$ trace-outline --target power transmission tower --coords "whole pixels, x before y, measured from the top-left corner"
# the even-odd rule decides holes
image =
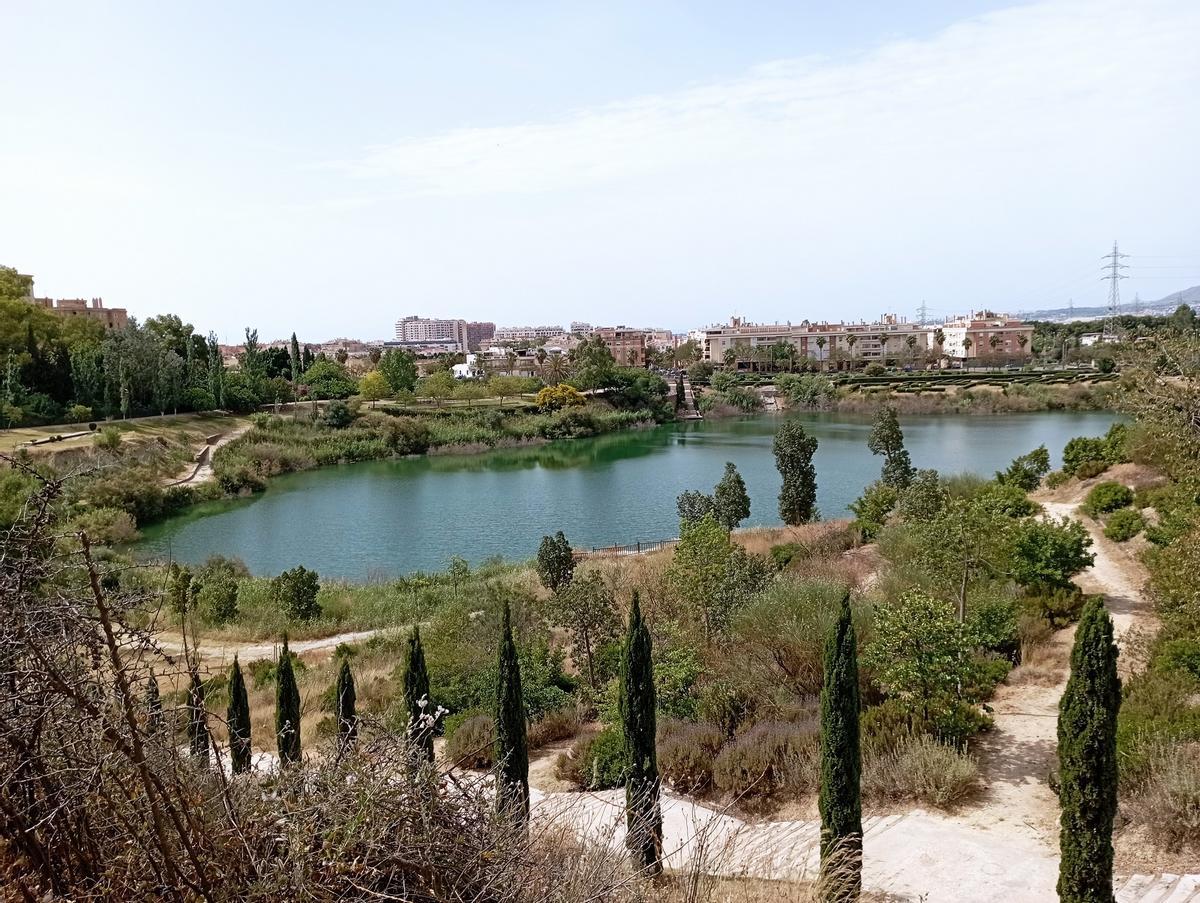
[[[927,325],[927,314],[928,312],[927,305],[924,298],[918,310],[919,325],[923,327]]]
[[[1074,319],[1074,306],[1073,297],[1069,298],[1068,313],[1069,319]]]
[[[1136,316],[1141,316],[1143,311],[1139,293],[1135,292],[1134,307],[1134,312]]]
[[[1129,267],[1120,261],[1130,255],[1119,253],[1118,244],[1114,241],[1113,249],[1111,253],[1100,258],[1108,261],[1103,268],[1106,272],[1102,279],[1110,282],[1108,305],[1102,333],[1106,337],[1116,337],[1116,319],[1119,314],[1120,302],[1119,281],[1128,277],[1120,271]]]

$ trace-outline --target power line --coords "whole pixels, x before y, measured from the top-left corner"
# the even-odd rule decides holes
[[[1128,268],[1128,264],[1120,263],[1130,255],[1119,253],[1118,243],[1114,240],[1113,249],[1109,255],[1105,255],[1100,259],[1110,261],[1102,267],[1106,272],[1102,279],[1110,282],[1109,289],[1108,307],[1104,323],[1103,333],[1107,336],[1114,336],[1120,305],[1119,281],[1128,277],[1120,271]]]
[[[927,304],[923,298],[921,304],[918,310],[919,325],[923,327],[927,325],[927,317],[928,311]]]

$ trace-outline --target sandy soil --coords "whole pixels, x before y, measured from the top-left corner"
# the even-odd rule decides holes
[[[243,665],[258,660],[275,658],[280,644],[276,641],[236,643],[215,642],[201,638],[199,652],[202,659],[210,665],[229,664],[236,654]],[[340,644],[361,642],[387,630],[385,628],[364,631],[348,632],[327,637],[308,640],[291,640],[288,648],[297,655],[306,657],[313,654],[331,652]],[[157,636],[158,642],[167,653],[177,654],[183,651],[182,638],[176,633],[164,633]]]

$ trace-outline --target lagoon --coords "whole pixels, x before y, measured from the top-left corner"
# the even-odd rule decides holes
[[[780,524],[775,505],[780,484],[770,447],[780,416],[762,416],[739,419],[709,419],[473,455],[438,455],[334,466],[274,478],[267,491],[251,498],[198,505],[184,514],[146,528],[136,550],[139,556],[199,563],[212,553],[240,557],[255,575],[272,575],[301,563],[325,576],[360,581],[444,568],[455,554],[475,564],[494,556],[518,560],[532,558],[543,535],[562,529],[574,545],[587,547],[664,539],[678,535],[675,498],[686,489],[712,490],[727,460],[737,464],[753,501],[747,526]],[[906,443],[916,467],[990,476],[1017,456],[1045,443],[1057,467],[1064,444],[1075,435],[1102,435],[1118,416],[1107,412],[1048,412],[983,416],[943,415],[901,418]],[[877,478],[882,461],[866,449],[871,417],[840,414],[795,414],[820,442],[815,458],[819,508],[826,518],[842,517],[865,485]]]

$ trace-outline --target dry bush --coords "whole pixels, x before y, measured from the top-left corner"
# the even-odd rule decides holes
[[[1145,772],[1137,787],[1123,802],[1123,811],[1133,822],[1143,824],[1155,839],[1173,850],[1188,844],[1200,844],[1200,743],[1181,744],[1161,742],[1148,752]]]
[[[948,807],[964,799],[975,789],[978,779],[978,767],[974,758],[926,735],[910,735],[890,749],[878,751],[868,749],[863,761],[862,790],[864,798],[876,801],[917,801],[940,807]]]
[[[798,795],[809,792],[817,786],[819,771],[817,734],[815,725],[773,721],[764,721],[756,724],[722,749],[713,764],[713,780],[717,789],[741,798],[758,797],[768,799],[779,794]]]
[[[680,792],[702,794],[712,788],[714,762],[726,739],[721,731],[712,725],[678,721],[669,718],[659,725],[656,745],[657,751],[657,762],[662,780],[669,786]]]
[[[534,750],[555,742],[572,738],[580,731],[583,723],[577,708],[571,706],[549,712],[530,724],[528,728],[528,749]]]
[[[474,769],[490,769],[494,763],[495,721],[491,715],[479,714],[465,719],[450,736],[447,741],[446,754],[448,761],[459,767]]]

